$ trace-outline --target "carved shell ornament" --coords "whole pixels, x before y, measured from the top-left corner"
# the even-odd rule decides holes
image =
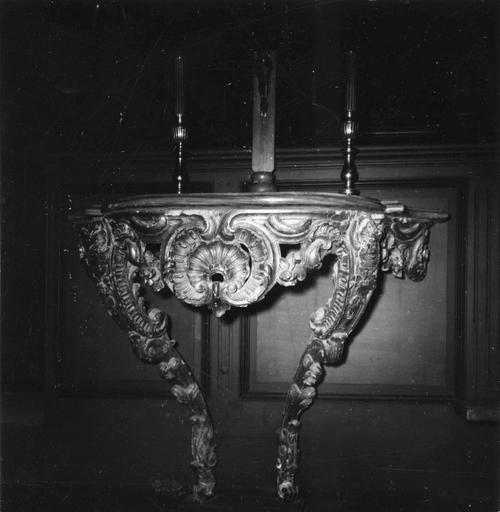
[[[361,317],[376,287],[379,269],[415,280],[424,279],[429,257],[428,243],[430,226],[447,218],[439,212],[406,212],[403,204],[358,197],[354,186],[358,177],[355,163],[356,149],[354,145],[357,129],[354,89],[354,54],[350,52],[345,114],[342,125],[344,164],[342,172],[343,193],[275,193],[273,168],[268,169],[267,163],[274,162],[274,144],[267,144],[266,139],[273,140],[275,99],[275,56],[260,54],[254,85],[254,112],[260,121],[254,124],[254,145],[257,165],[252,161],[251,194],[180,194],[187,177],[184,171],[183,148],[188,133],[183,125],[183,57],[176,58],[176,113],[178,124],[174,128],[177,158],[176,175],[177,195],[132,197],[109,204],[103,209],[90,209],[81,230],[81,255],[112,317],[126,331],[136,353],[143,361],[158,364],[161,377],[170,382],[170,389],[178,402],[189,407],[192,427],[191,448],[197,480],[193,488],[193,500],[198,501],[213,495],[215,483],[213,471],[216,461],[213,425],[202,392],[167,332],[167,315],[146,302],[142,286],[149,285],[157,293],[166,285],[178,299],[194,306],[208,305],[218,318],[233,306],[244,307],[261,300],[274,285],[292,286],[305,279],[309,271],[320,268],[326,256],[332,255],[332,292],[325,305],[317,309],[310,318],[311,335],[289,390],[278,435],[277,488],[280,499],[294,499],[298,494],[296,475],[299,465],[299,435],[301,414],[312,405],[326,364],[339,362],[346,341]]]
[[[264,239],[247,230],[239,229],[231,240],[225,240],[219,236],[214,239],[205,240],[197,228],[183,230],[171,239],[166,250],[164,273],[166,283],[179,299],[195,306],[208,305],[217,317],[221,316],[232,306],[245,306],[260,299],[272,284],[272,267],[269,263],[268,256],[269,252]]]
[[[80,228],[80,254],[112,317],[127,333],[136,354],[141,360],[159,365],[160,375],[170,383],[172,395],[191,410],[193,464],[198,477],[193,489],[195,501],[213,495],[215,480],[213,471],[216,461],[213,426],[202,394],[192,374],[167,333],[167,316],[146,301],[143,287],[149,286],[157,293],[166,285],[178,299],[194,306],[208,305],[219,318],[232,306],[244,307],[261,300],[274,285],[293,286],[323,264],[326,256],[331,255],[331,296],[310,317],[311,336],[289,391],[278,436],[277,483],[279,497],[292,500],[298,493],[296,474],[298,468],[300,416],[313,403],[326,363],[338,363],[346,342],[361,317],[377,284],[379,269],[417,281],[424,278],[429,257],[428,243],[430,225],[445,220],[444,214],[416,211],[407,215],[400,205],[389,204],[390,212],[384,212],[385,206],[367,199],[359,200],[343,196],[320,194],[303,198],[282,193],[275,196],[246,199],[229,195],[191,198],[169,197],[166,205],[152,197],[110,205],[107,215],[89,215]]]

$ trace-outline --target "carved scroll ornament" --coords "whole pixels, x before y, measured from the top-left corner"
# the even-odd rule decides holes
[[[315,311],[310,318],[311,338],[300,362],[286,401],[282,425],[278,432],[277,491],[282,499],[290,500],[296,497],[299,491],[295,479],[298,466],[299,451],[298,446],[300,423],[300,415],[311,406],[316,395],[316,389],[324,373],[324,364],[338,362],[342,354],[346,340],[361,316],[376,286],[378,273],[380,253],[380,240],[383,232],[381,223],[362,213],[357,213],[350,221],[347,231],[336,251],[337,258],[333,268],[333,289],[331,297],[326,305]]]
[[[382,258],[382,270],[391,272],[396,277],[401,278],[405,276],[414,281],[420,281],[425,278],[430,254],[428,246],[430,230],[429,224],[410,220],[405,218],[401,219],[396,218],[391,221],[386,232],[383,245]]]
[[[167,315],[157,309],[149,307],[141,295],[142,285],[140,278],[153,284],[158,283],[156,263],[152,263],[154,259],[136,233],[129,224],[97,217],[86,222],[80,228],[80,257],[94,280],[108,312],[127,333],[133,349],[138,357],[145,362],[158,364],[160,376],[171,384],[171,392],[181,404],[185,405],[191,410],[192,436],[192,465],[197,473],[197,481],[193,488],[194,500],[201,500],[212,495],[215,483],[213,472],[216,461],[213,426],[202,394],[188,366],[175,348],[176,342],[167,335]]]
[[[311,336],[300,362],[285,403],[282,425],[278,431],[277,490],[282,499],[293,499],[298,493],[296,478],[299,456],[298,444],[301,414],[312,405],[324,372],[324,365],[339,361],[348,338],[360,319],[377,285],[379,269],[417,281],[424,278],[429,257],[428,243],[430,225],[446,218],[443,214],[430,213],[404,214],[404,207],[391,205],[392,214],[377,201],[331,194],[310,194],[306,199],[283,193],[242,198],[234,195],[166,198],[166,204],[147,198],[111,205],[105,215],[87,216],[80,230],[80,254],[110,314],[126,332],[138,357],[147,362],[158,364],[161,376],[170,382],[173,395],[191,410],[193,467],[198,471],[194,492],[196,500],[212,495],[215,483],[213,472],[216,461],[213,429],[203,396],[192,374],[167,333],[167,318],[165,313],[150,307],[143,301],[143,286],[150,286],[156,292],[168,287],[179,300],[195,306],[208,306],[218,317],[232,307],[245,307],[263,299],[274,285],[291,286],[306,279],[308,272],[320,268],[327,255],[332,256],[332,293],[325,305],[317,309],[310,317]]]

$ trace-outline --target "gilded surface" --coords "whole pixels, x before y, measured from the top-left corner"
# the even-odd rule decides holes
[[[324,365],[338,362],[349,337],[362,315],[377,285],[379,270],[417,281],[424,278],[429,257],[429,229],[434,222],[445,220],[446,216],[433,212],[404,215],[404,206],[392,204],[386,207],[372,200],[325,194],[310,195],[304,198],[283,194],[272,196],[200,196],[195,199],[184,196],[171,201],[176,204],[162,206],[156,198],[142,198],[135,209],[132,201],[110,206],[107,214],[87,218],[80,228],[80,254],[101,295],[109,313],[126,332],[138,357],[147,362],[159,365],[160,375],[170,383],[172,395],[191,410],[193,466],[198,473],[193,495],[198,499],[212,495],[215,483],[213,469],[216,463],[213,429],[203,396],[189,369],[167,334],[167,319],[164,313],[143,303],[142,288],[149,285],[156,292],[167,286],[178,299],[194,306],[207,306],[219,317],[232,307],[245,307],[263,299],[274,285],[292,286],[307,278],[308,273],[321,267],[326,256],[333,256],[331,298],[310,315],[311,336],[298,367],[286,399],[281,427],[278,431],[277,490],[281,499],[292,499],[298,495],[296,476],[299,465],[299,435],[301,414],[312,405],[325,370]]]
[[[413,281],[420,281],[425,278],[430,254],[428,245],[430,230],[428,224],[407,219],[400,219],[396,218],[391,221],[389,228],[386,231],[383,247],[382,260],[382,270],[392,272],[393,275],[399,278],[406,276]]]
[[[175,341],[169,338],[167,331],[167,319],[166,314],[155,308],[148,307],[140,292],[145,281],[155,289],[160,289],[161,280],[158,276],[158,262],[151,253],[145,250],[145,245],[128,223],[94,217],[83,224],[80,230],[80,255],[96,285],[108,312],[127,333],[133,349],[137,356],[144,362],[158,364],[160,376],[170,382],[172,393],[179,402],[187,406],[191,413],[190,418],[192,425],[192,465],[197,473],[197,480],[192,491],[196,500],[201,500],[212,495],[215,483],[213,472],[216,461],[213,427],[204,398],[189,368],[175,348]]]
[[[380,242],[383,231],[381,221],[374,221],[369,215],[359,212],[351,215],[347,226],[335,247],[336,260],[334,264],[332,276],[333,284],[332,295],[326,304],[315,311],[310,317],[311,338],[301,359],[286,400],[282,424],[278,432],[277,489],[279,497],[289,500],[298,496],[298,488],[295,478],[298,467],[300,415],[311,406],[316,396],[317,387],[324,373],[324,364],[339,362],[346,340],[362,314],[376,286],[378,274],[380,254]]]

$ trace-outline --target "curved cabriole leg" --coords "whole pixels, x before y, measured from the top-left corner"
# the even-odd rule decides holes
[[[312,332],[311,339],[301,359],[285,402],[282,424],[278,431],[277,490],[280,499],[291,500],[298,496],[299,490],[296,480],[299,460],[299,435],[301,414],[311,406],[317,394],[317,388],[324,373],[324,365],[337,363],[341,358],[345,342],[361,317],[376,286],[380,256],[381,227],[368,216],[361,213],[356,215],[336,252],[337,259],[333,268],[333,294],[325,306],[320,308],[311,316],[310,325]]]
[[[191,466],[195,470],[197,480],[193,487],[193,501],[201,502],[214,495],[215,482],[214,469],[217,462],[215,451],[214,430],[207,406],[201,390],[187,363],[175,348],[175,341],[164,335],[162,337],[149,339],[134,332],[129,332],[129,337],[137,357],[146,363],[158,364],[159,373],[162,378],[170,383],[170,391],[179,403],[188,407],[191,413],[190,420],[192,425],[191,446],[192,461]]]
[[[124,222],[116,222],[99,216],[81,226],[80,234],[80,255],[90,275],[94,280],[110,315],[127,334],[137,357],[147,363],[159,365],[160,375],[171,383],[171,392],[180,403],[186,405],[191,412],[192,434],[191,448],[193,459],[192,465],[197,473],[197,481],[193,489],[193,500],[200,501],[213,495],[215,483],[213,471],[216,461],[213,426],[201,391],[185,361],[174,347],[175,341],[170,339],[167,333],[168,325],[166,315],[157,309],[150,307],[144,302],[141,291],[144,280],[155,286],[158,282],[155,278],[158,274],[154,258],[146,249],[144,244],[130,225]]]
[[[215,479],[213,471],[217,461],[215,451],[214,434],[213,425],[202,393],[196,381],[189,368],[177,350],[172,347],[159,364],[159,371],[161,376],[172,384],[171,391],[179,403],[187,406],[191,412],[190,420],[192,425],[191,450],[193,459],[191,465],[197,474],[197,482],[193,488],[193,500],[201,501],[214,495]]]
[[[299,431],[301,426],[300,415],[311,406],[316,396],[318,387],[324,374],[324,364],[337,362],[340,358],[346,336],[339,334],[333,339],[326,341],[319,339],[313,335],[301,358],[285,403],[282,424],[278,431],[277,491],[280,498],[287,501],[297,498],[299,494],[299,490],[296,480],[296,475],[299,465]]]
[[[308,345],[301,359],[286,400],[282,424],[278,432],[277,491],[280,499],[292,500],[298,496],[298,487],[295,481],[295,476],[298,469],[299,452],[298,447],[299,430],[301,425],[299,420],[300,416],[312,403],[316,395],[316,388],[324,372],[323,366],[324,354],[322,344],[313,338]]]

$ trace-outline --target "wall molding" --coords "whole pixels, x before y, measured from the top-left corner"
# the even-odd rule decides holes
[[[321,386],[318,395],[327,400],[385,400],[450,402],[455,395],[454,375],[459,367],[455,352],[455,342],[462,331],[463,316],[456,309],[459,299],[464,294],[464,278],[459,270],[464,266],[464,261],[451,260],[446,279],[446,288],[448,297],[446,319],[447,329],[445,353],[445,384],[437,386],[433,385],[420,385],[382,384],[378,385],[333,383]],[[443,189],[443,193],[452,195],[456,203],[452,214],[456,223],[455,230],[450,231],[446,258],[463,258],[464,252],[460,247],[463,243],[460,233],[464,231],[465,217],[459,215],[463,210],[467,186],[466,180],[458,179],[450,184],[449,180],[438,178],[431,181],[413,175],[413,179],[404,181],[396,180],[370,179],[363,183],[360,189],[379,188],[407,188],[415,187],[421,190],[432,189]],[[282,383],[264,384],[252,383],[251,370],[252,361],[251,352],[252,344],[256,343],[256,333],[257,313],[248,312],[243,316],[241,329],[240,392],[241,398],[247,400],[272,400],[281,399],[288,390],[288,384]],[[331,189],[332,185],[329,181],[315,180],[280,182],[281,190],[295,191],[303,191]]]
[[[500,145],[485,143],[486,144],[398,145],[360,145],[357,159],[360,170],[361,182],[363,178],[363,168],[370,168],[370,172],[383,172],[385,168],[410,167],[413,174],[417,167],[422,174],[442,172],[439,168],[427,169],[433,166],[449,169],[449,175],[468,177],[487,175],[500,175],[500,169],[493,165],[500,159]],[[155,151],[146,153],[130,152],[121,152],[116,154],[83,152],[71,153],[46,153],[17,155],[20,159],[36,164],[36,169],[48,176],[58,176],[63,179],[72,179],[73,168],[84,168],[94,179],[106,169],[111,169],[109,177],[117,180],[131,172],[142,174],[155,173],[155,181],[168,181],[175,164],[172,152]],[[318,172],[341,169],[343,162],[340,146],[321,146],[313,147],[276,148],[276,166],[278,174],[310,170]],[[222,174],[238,172],[249,173],[251,169],[251,147],[240,150],[230,149],[216,150],[190,149],[188,157],[188,168],[190,173],[199,174],[211,174],[215,171]],[[332,177],[337,181],[338,177],[335,173]],[[65,172],[61,172],[61,167],[65,167]]]

